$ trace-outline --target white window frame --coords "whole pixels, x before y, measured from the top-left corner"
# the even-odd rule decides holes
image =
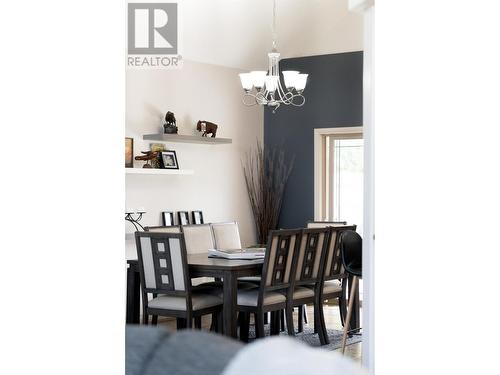
[[[327,171],[328,164],[328,152],[327,137],[331,136],[335,138],[340,138],[352,136],[355,137],[363,137],[363,126],[351,126],[349,127],[327,128],[315,128],[314,131],[314,220],[319,221],[323,220],[329,216],[326,211],[327,203],[331,194],[329,185],[328,187],[329,182],[327,177],[331,171]]]

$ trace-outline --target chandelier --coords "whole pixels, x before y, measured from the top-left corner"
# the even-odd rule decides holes
[[[239,75],[244,92],[243,103],[248,106],[259,105],[266,105],[272,108],[274,114],[281,104],[301,107],[305,102],[305,98],[302,94],[306,85],[308,74],[302,74],[298,71],[282,71],[283,81],[285,89],[284,90],[280,79],[279,62],[280,54],[276,48],[276,0],[273,1],[273,23],[272,27],[273,39],[273,46],[272,51],[268,53],[269,63],[269,71],[252,71],[248,73],[241,73]]]

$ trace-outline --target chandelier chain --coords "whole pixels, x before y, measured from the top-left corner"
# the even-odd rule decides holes
[[[273,0],[273,15],[272,30],[273,46],[272,44],[273,50],[274,53],[277,49],[277,45],[276,38],[277,40],[276,21],[276,0]]]

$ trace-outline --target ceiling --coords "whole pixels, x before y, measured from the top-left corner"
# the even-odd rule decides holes
[[[267,53],[272,49],[272,0],[179,0],[179,32],[180,52],[184,59],[249,70],[267,69]],[[282,58],[317,55],[344,52],[363,50],[363,22],[362,15],[348,11],[348,0],[277,0],[277,46]]]

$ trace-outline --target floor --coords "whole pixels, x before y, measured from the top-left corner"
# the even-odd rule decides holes
[[[338,306],[331,304],[329,304],[324,307],[325,322],[328,328],[332,328],[342,330],[342,327],[340,323],[340,318]],[[352,345],[347,346],[345,352],[346,356],[350,357],[357,362],[361,363],[361,353],[362,343],[357,343]],[[176,330],[176,321],[172,319],[159,317],[158,324],[168,327],[171,330]],[[202,329],[208,330],[210,326],[211,320],[211,316],[204,316],[202,320]],[[313,306],[307,306],[307,312],[309,319],[309,324],[313,324]],[[295,327],[297,327],[297,313],[294,313]],[[340,352],[340,349],[336,350]]]

